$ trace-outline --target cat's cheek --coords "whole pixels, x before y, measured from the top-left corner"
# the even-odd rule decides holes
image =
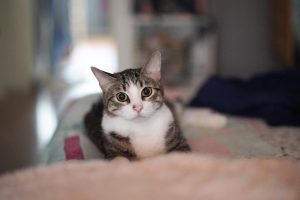
[[[144,102],[143,104],[144,108],[142,112],[142,116],[147,117],[148,117],[153,114],[155,110],[156,110],[151,102]]]
[[[136,114],[130,105],[127,105],[123,107],[122,106],[120,115],[123,119],[124,118],[128,120],[134,119],[136,116]]]

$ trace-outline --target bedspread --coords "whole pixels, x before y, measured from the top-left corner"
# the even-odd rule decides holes
[[[226,116],[227,122],[225,126],[217,128],[213,128],[205,127],[203,124],[188,120],[190,109],[186,109],[181,125],[184,133],[188,140],[188,142],[191,146],[194,153],[205,154],[224,157],[235,158],[263,158],[276,157],[296,160],[300,160],[300,129],[293,127],[271,127],[265,124],[262,120],[238,117]],[[47,164],[65,160],[77,159],[77,160],[97,158],[103,157],[98,150],[85,135],[82,122],[84,114],[88,111],[93,102],[97,101],[98,95],[91,95],[82,98],[76,99],[68,103],[62,116],[60,122],[52,139],[42,155],[43,162]],[[192,109],[193,113],[198,110]]]

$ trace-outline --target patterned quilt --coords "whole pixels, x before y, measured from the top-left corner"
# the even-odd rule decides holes
[[[267,125],[262,121],[258,119],[254,119],[226,116],[228,122],[223,127],[215,128],[203,126],[202,122],[197,124],[197,120],[190,121],[185,119],[182,120],[182,129],[188,140],[193,152],[201,154],[208,154],[216,156],[235,158],[270,157],[277,157],[289,159],[300,160],[300,129],[293,127],[271,127]],[[97,101],[98,95],[92,95],[70,101],[65,108],[59,124],[53,137],[44,152],[42,157],[45,164],[66,160],[77,159],[95,159],[103,157],[97,149],[89,140],[85,135],[82,122],[83,116],[89,109],[93,102]],[[189,110],[186,110],[183,118],[189,118]]]

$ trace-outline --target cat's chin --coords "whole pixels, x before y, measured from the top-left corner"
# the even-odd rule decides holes
[[[141,122],[146,121],[151,117],[151,113],[150,115],[142,115],[138,114],[129,118],[123,118],[129,121]]]
[[[150,118],[148,117],[150,116],[137,115],[130,120],[138,122],[145,121]]]
[[[138,117],[133,118],[132,121],[139,122],[147,121],[148,117],[136,116]]]

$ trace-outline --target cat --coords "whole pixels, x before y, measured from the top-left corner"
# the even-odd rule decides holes
[[[108,73],[93,67],[91,69],[98,81],[103,93],[99,101],[93,105],[91,109],[86,115],[84,119],[84,123],[87,135],[103,154],[106,159],[112,159],[118,157],[125,157],[130,160],[141,159],[175,151],[189,152],[190,148],[181,131],[171,104],[164,99],[164,94],[161,82],[161,55],[158,51],[153,53],[151,57],[144,67],[136,69],[129,69],[113,74]]]

